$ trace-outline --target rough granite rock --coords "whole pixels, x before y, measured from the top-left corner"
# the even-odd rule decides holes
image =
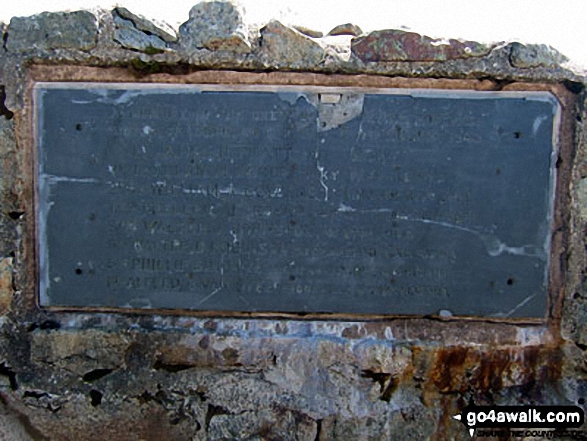
[[[177,37],[174,30],[171,27],[164,23],[159,22],[155,23],[141,16],[135,14],[123,7],[117,7],[112,11],[121,18],[132,22],[135,28],[149,35],[153,35],[159,37],[166,42],[171,43],[177,41]]]
[[[345,23],[347,24],[342,24],[335,27],[326,35],[332,36],[345,35],[360,36],[363,32],[359,26],[351,23]]]
[[[134,24],[130,20],[126,20],[114,15],[115,30],[113,39],[126,48],[150,54],[163,52],[166,48],[166,42],[156,35],[151,35],[136,29]]]
[[[202,2],[194,6],[190,11],[189,20],[180,26],[180,44],[188,48],[205,49],[216,51],[228,51],[246,53],[251,51],[251,46],[247,37],[247,32],[242,20],[242,15],[238,7],[230,1],[215,0]]]
[[[368,35],[355,38],[351,41],[351,48],[354,55],[364,62],[413,61],[442,61],[483,56],[489,53],[493,47],[481,43],[470,41],[435,39],[415,33],[392,29],[372,32]]]
[[[293,29],[283,25],[279,21],[273,20],[261,29],[260,52],[261,57],[267,65],[278,67],[285,67],[298,68],[305,66],[318,65],[324,60],[325,52],[323,48],[317,43]]]
[[[22,52],[34,49],[69,49],[90,50],[97,44],[98,24],[95,16],[90,11],[76,11],[74,12],[62,12],[56,13],[46,12],[30,17],[16,17],[12,18],[8,27],[8,37],[5,45],[8,51]]]
[[[568,58],[550,46],[543,44],[528,44],[526,45],[516,42],[509,45],[511,49],[510,60],[512,66],[520,68],[551,67],[556,67],[569,60]]]

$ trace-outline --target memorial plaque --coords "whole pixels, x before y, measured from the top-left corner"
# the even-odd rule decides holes
[[[504,317],[544,317],[546,312],[558,106],[553,96],[545,92],[515,92],[431,91],[290,86],[237,86],[69,83],[38,83],[35,87],[37,144],[39,289],[41,306],[64,307],[166,308],[187,310],[385,314],[434,314],[444,310],[456,315]]]

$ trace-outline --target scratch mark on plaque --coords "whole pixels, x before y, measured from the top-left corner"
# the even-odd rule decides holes
[[[112,165],[108,165],[108,169],[109,173],[113,176],[115,176],[114,167]]]
[[[363,121],[362,119],[359,125],[356,141],[357,142],[358,142],[365,138],[364,137],[365,135],[363,129]],[[354,147],[354,143],[351,147],[351,154]]]
[[[202,299],[197,303],[197,307],[201,305],[213,297],[217,294],[225,287],[224,278],[224,269],[223,265],[224,261],[224,254],[221,258],[221,264],[220,273],[221,277],[220,286],[215,289],[209,294]]]
[[[319,173],[319,181],[325,192],[324,201],[328,201],[329,192],[329,188],[326,184],[326,180],[328,179],[328,173],[325,169],[325,167],[320,164],[319,155],[319,143],[316,144],[316,150],[314,155],[316,162],[316,167]],[[324,143],[326,139],[322,138],[320,141],[320,143]]]
[[[247,308],[251,308],[251,303],[241,294],[239,294],[238,297],[246,304]]]
[[[142,129],[143,134],[148,135],[152,132],[154,132],[154,129],[147,125],[145,125]]]
[[[233,242],[231,243],[235,244],[238,243],[238,237],[236,233],[232,230],[229,231],[231,232],[229,232],[233,239]]]
[[[406,215],[397,214],[395,210],[387,208],[367,209],[357,210],[351,206],[340,203],[336,213],[388,213],[392,214],[392,218],[396,220],[434,225],[465,232],[475,235],[482,241],[486,248],[488,254],[492,257],[496,257],[505,253],[514,255],[538,258],[542,260],[546,260],[546,253],[542,248],[532,245],[525,245],[518,247],[509,246],[500,240],[494,235],[489,233],[485,233],[466,227],[447,222],[424,218],[413,218]]]
[[[533,135],[536,135],[542,123],[548,119],[548,116],[544,116],[544,115],[536,118],[533,124],[533,129],[532,127]]]
[[[534,298],[538,294],[531,294],[524,299],[518,304],[507,312],[503,313],[498,313],[494,314],[495,317],[506,318],[510,317],[517,311],[525,305]]]
[[[51,175],[47,174],[43,174],[41,178],[45,180],[51,185],[58,182],[84,183],[95,183],[99,182],[96,178],[77,178],[62,176]]]
[[[318,162],[317,163],[317,168],[320,174],[319,180],[321,185],[324,189],[325,194],[324,199],[324,201],[328,201],[329,192],[329,188],[326,184],[325,181],[328,179],[327,174],[329,172],[325,171],[325,166],[320,166]]]
[[[223,286],[220,286],[214,290],[209,294],[202,299],[197,303],[198,306],[201,305],[208,300],[214,296],[223,289]]]

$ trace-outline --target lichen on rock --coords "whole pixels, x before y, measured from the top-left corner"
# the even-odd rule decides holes
[[[555,49],[550,46],[543,44],[523,44],[515,42],[509,45],[511,50],[510,57],[510,61],[513,67],[524,68],[547,67],[551,68],[559,66],[569,60],[565,56]]]
[[[37,49],[69,49],[90,50],[97,44],[98,24],[95,16],[90,11],[76,11],[74,12],[60,12],[56,13],[46,12],[30,17],[16,17],[12,18],[8,27],[8,36],[5,46],[8,51],[21,52]]]

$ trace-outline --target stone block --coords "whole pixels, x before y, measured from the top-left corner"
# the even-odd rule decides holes
[[[191,9],[189,20],[180,26],[180,43],[185,47],[191,49],[207,49],[213,51],[230,51],[240,53],[246,53],[251,51],[251,46],[248,40],[246,29],[242,20],[242,14],[236,5],[229,1],[206,1],[196,5]]]
[[[511,46],[510,61],[513,67],[524,68],[548,67],[550,68],[558,66],[569,59],[553,48],[544,44],[529,44],[525,45],[520,43],[513,43],[509,45]]]
[[[288,66],[292,68],[299,68],[305,66],[317,65],[323,61],[325,56],[325,51],[320,45],[297,31],[282,24],[278,21],[274,20],[261,29],[261,43],[260,54],[266,64],[273,66]]]
[[[345,23],[347,24],[342,24],[335,27],[326,35],[330,36],[349,35],[356,36],[360,36],[363,32],[359,26],[351,23]]]
[[[8,51],[23,52],[32,49],[48,50],[53,49],[71,49],[88,50],[96,46],[98,31],[98,24],[95,16],[90,11],[77,11],[73,12],[62,12],[56,13],[46,12],[30,17],[16,17],[12,18],[8,27],[8,38],[5,44]]]
[[[114,13],[119,17],[132,23],[136,29],[145,33],[148,35],[156,36],[169,43],[177,41],[177,37],[174,30],[170,28],[167,24],[159,22],[155,23],[141,16],[134,14],[124,7],[118,7],[114,9]]]
[[[351,43],[351,48],[354,55],[364,62],[409,61],[444,61],[448,60],[483,56],[488,54],[491,50],[491,46],[472,41],[455,40],[433,39],[427,36],[401,30],[392,29],[388,30],[375,31],[365,36],[354,38]]]
[[[163,52],[166,48],[166,42],[156,35],[150,35],[135,28],[133,24],[130,20],[125,20],[115,15],[114,20],[116,26],[114,36],[114,40],[121,44],[125,48],[147,53],[158,53]]]

